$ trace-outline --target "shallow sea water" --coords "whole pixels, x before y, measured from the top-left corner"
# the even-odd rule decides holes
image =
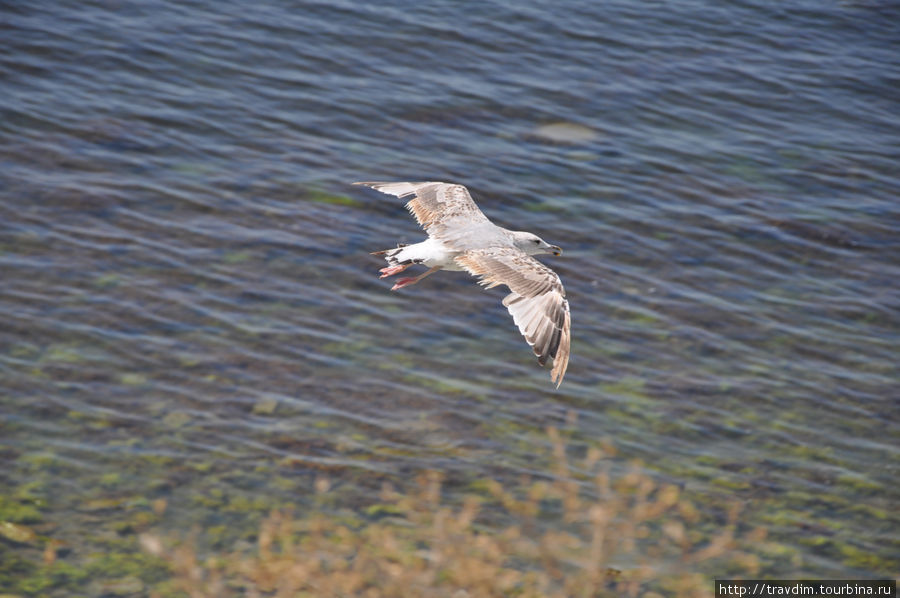
[[[897,36],[900,8],[896,2],[571,2],[554,3],[488,2],[463,10],[441,2],[366,5],[350,2],[248,3],[12,3],[2,9],[0,146],[0,479],[10,500],[40,504],[39,532],[68,541],[70,558],[126,542],[155,499],[169,506],[154,526],[250,527],[269,509],[304,497],[323,474],[349,499],[429,468],[448,472],[450,482],[534,472],[546,425],[564,426],[573,445],[608,438],[624,460],[639,458],[653,475],[715,501],[738,500],[747,525],[764,525],[786,551],[764,570],[772,576],[873,577],[900,572],[898,346],[900,193]],[[381,262],[367,253],[423,237],[399,200],[348,184],[357,180],[442,180],[466,183],[487,215],[502,225],[535,232],[566,252],[546,259],[565,282],[573,317],[572,359],[564,384],[555,391],[499,303],[504,293],[480,291],[463,273],[444,273],[396,294],[376,275]]]

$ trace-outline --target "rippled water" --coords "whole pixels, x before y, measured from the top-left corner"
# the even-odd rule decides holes
[[[764,525],[787,549],[764,569],[771,575],[885,576],[900,571],[898,345],[900,192],[897,35],[900,10],[895,2],[490,3],[461,10],[446,3],[201,3],[28,2],[4,6],[0,138],[0,392],[3,481],[11,496],[41,502],[44,514],[38,529],[75,545],[104,546],[142,524],[134,516],[161,497],[171,506],[158,524],[244,525],[248,516],[308,493],[311,479],[325,471],[350,495],[429,467],[468,476],[529,471],[540,430],[574,412],[573,442],[608,437],[626,458],[641,457],[655,474],[704,495],[742,501],[747,523]],[[467,184],[486,213],[501,225],[534,231],[566,252],[548,260],[566,284],[573,315],[573,355],[565,382],[556,392],[499,304],[503,292],[481,292],[463,273],[443,273],[396,294],[376,275],[381,262],[366,253],[422,237],[398,200],[347,184],[356,180],[447,180]]]

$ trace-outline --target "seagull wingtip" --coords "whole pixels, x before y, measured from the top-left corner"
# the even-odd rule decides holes
[[[564,372],[557,375],[552,374],[551,372],[551,383],[555,383],[556,390],[557,389],[559,389],[563,380],[564,374]]]

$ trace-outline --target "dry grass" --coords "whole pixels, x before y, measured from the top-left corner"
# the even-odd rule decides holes
[[[441,502],[442,476],[430,471],[419,476],[417,488],[405,495],[385,486],[379,507],[368,509],[370,517],[350,523],[319,512],[297,518],[286,512],[275,512],[263,523],[254,554],[229,554],[200,559],[189,541],[171,548],[158,535],[143,535],[144,548],[167,559],[174,572],[173,586],[193,598],[222,597],[445,597],[449,598],[486,597],[711,596],[712,577],[698,573],[699,569],[750,575],[759,570],[755,557],[740,550],[740,544],[764,540],[765,533],[759,529],[738,540],[735,533],[738,510],[733,508],[722,523],[716,524],[714,516],[701,514],[673,485],[660,486],[636,469],[613,480],[603,451],[591,448],[577,468],[571,466],[558,431],[549,430],[554,446],[552,482],[524,480],[510,488],[490,479],[482,496],[468,496],[456,507]],[[321,480],[316,490],[327,494],[329,485]],[[715,528],[711,535],[697,530]]]

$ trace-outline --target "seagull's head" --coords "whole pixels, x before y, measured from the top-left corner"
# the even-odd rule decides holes
[[[558,256],[562,254],[562,250],[559,246],[551,245],[547,243],[537,236],[531,233],[522,231],[512,231],[514,245],[529,255],[533,255],[551,253]]]

